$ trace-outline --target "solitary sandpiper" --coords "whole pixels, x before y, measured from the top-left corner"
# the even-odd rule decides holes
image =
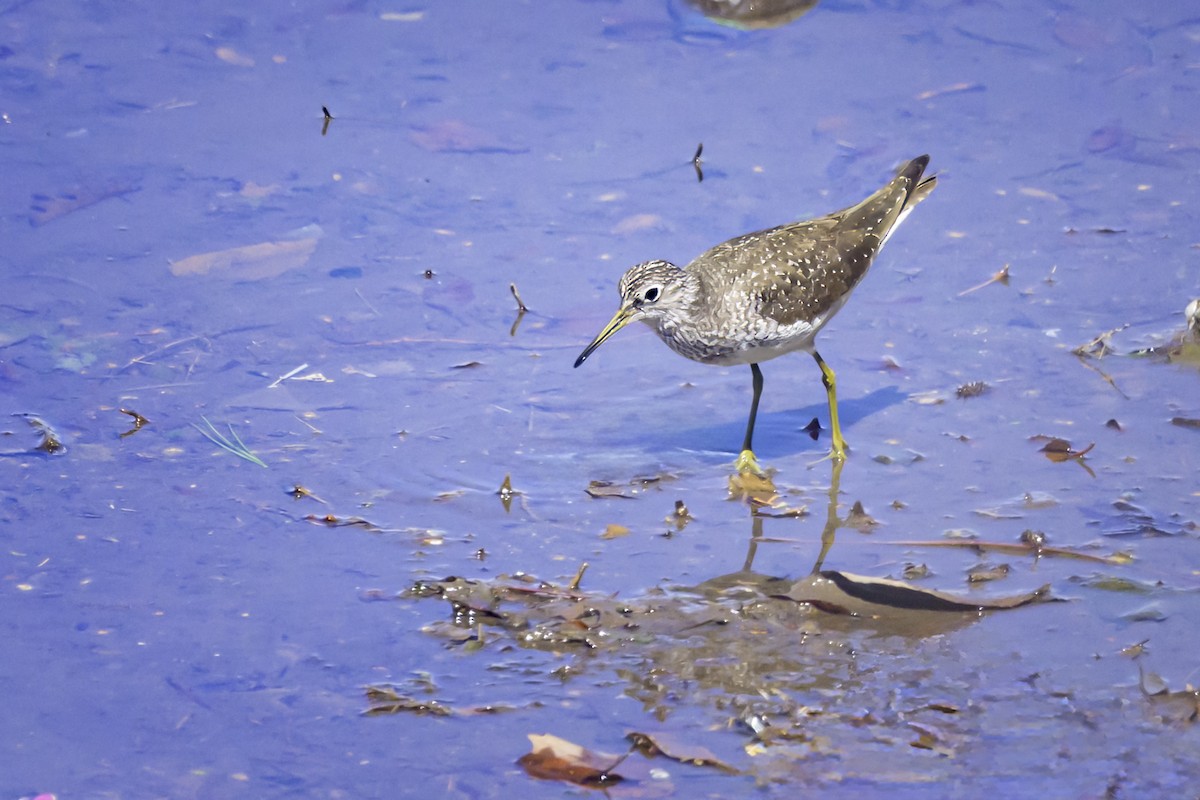
[[[690,359],[712,365],[749,364],[753,374],[753,394],[743,447],[736,464],[739,470],[760,471],[752,449],[752,436],[764,380],[758,363],[798,350],[809,352],[820,367],[828,398],[832,437],[831,458],[842,461],[847,450],[838,419],[835,374],[813,346],[816,333],[841,309],[887,239],[913,208],[935,188],[936,176],[922,177],[930,159],[925,154],[906,163],[893,179],[860,203],[826,216],[745,234],[715,246],[682,268],[659,259],[632,266],[619,280],[620,309],[575,361],[578,368],[597,347],[626,325],[637,320],[647,323],[672,350]]]

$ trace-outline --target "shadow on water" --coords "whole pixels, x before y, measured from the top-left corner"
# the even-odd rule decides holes
[[[811,389],[821,394],[822,402],[784,411],[765,411],[760,408],[755,427],[755,451],[765,459],[781,458],[824,447],[827,440],[828,407],[823,400],[823,389],[815,369]],[[674,430],[665,425],[655,432],[659,438],[658,446],[736,454],[745,432],[745,417],[739,421]],[[905,397],[897,388],[889,386],[873,391],[863,397],[839,398],[839,414],[843,430],[851,431],[847,438],[852,437],[854,426],[860,421],[905,401]],[[805,429],[813,419],[823,420],[818,446]],[[776,386],[774,396],[764,390],[765,397],[778,398],[781,387]],[[747,370],[747,399],[749,395],[749,375]]]

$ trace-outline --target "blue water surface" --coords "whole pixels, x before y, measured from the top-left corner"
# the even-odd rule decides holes
[[[0,797],[556,797],[589,791],[529,777],[516,764],[532,734],[551,733],[600,751],[623,752],[625,732],[657,725],[721,754],[739,776],[662,761],[657,796],[1179,797],[1195,789],[1196,718],[1161,711],[1138,672],[1154,672],[1174,692],[1196,683],[1200,535],[1200,370],[1184,349],[1184,308],[1200,289],[1200,19],[1184,4],[827,0],[786,25],[749,30],[718,24],[679,0],[553,3],[357,2],[202,4],[10,3],[0,11],[0,593]],[[643,329],[622,331],[576,371],[571,363],[617,306],[616,281],[628,265],[654,257],[685,262],[720,240],[856,203],[923,152],[940,179],[819,342],[838,379],[850,456],[840,483],[843,513],[857,500],[880,524],[869,534],[844,529],[825,566],[894,579],[912,562],[930,567],[929,588],[1003,595],[1049,585],[1062,602],[995,614],[931,637],[849,635],[805,678],[803,631],[778,639],[779,664],[732,645],[725,653],[849,720],[787,759],[758,754],[726,691],[680,677],[669,715],[643,707],[629,676],[651,672],[635,649],[618,657],[526,648],[502,636],[477,651],[431,633],[449,609],[403,596],[415,580],[525,573],[565,585],[587,561],[586,590],[633,599],[739,570],[752,522],[725,490],[750,397],[748,369],[712,369],[678,358]],[[799,354],[769,363],[756,443],[791,506],[809,505],[809,517],[768,519],[756,572],[801,578],[817,556],[829,467],[802,427],[827,413],[816,365]],[[1121,566],[897,544],[968,536],[1012,544],[1025,529],[1044,531],[1050,545],[1130,558]],[[365,717],[364,685],[394,684],[462,710],[504,704],[509,713]],[[961,712],[923,747],[914,709],[940,704]],[[650,476],[632,500],[589,497],[588,483]],[[967,586],[966,571],[984,561],[1009,563],[1009,578],[981,591]],[[201,435],[206,426],[245,443],[267,467],[235,457]],[[1049,460],[1038,436],[1063,438],[1086,459]],[[677,499],[695,518],[681,534],[664,536]],[[1114,329],[1103,359],[1071,351]],[[508,512],[496,493],[507,475],[520,494]],[[955,390],[977,380],[989,391],[965,400]],[[66,449],[39,451],[46,425]],[[513,283],[530,310],[517,325]],[[1120,651],[1148,639],[1136,663]],[[703,182],[690,161],[702,142]]]

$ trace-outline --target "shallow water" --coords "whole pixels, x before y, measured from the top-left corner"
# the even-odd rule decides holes
[[[1195,781],[1195,697],[1147,697],[1139,669],[1177,692],[1196,682],[1200,431],[1171,420],[1200,418],[1198,362],[1169,354],[1200,286],[1196,189],[1200,25],[1181,8],[1104,3],[825,2],[785,26],[744,32],[671,3],[266,5],[256,11],[13,5],[0,11],[0,141],[6,170],[0,193],[0,400],[7,420],[0,427],[0,622],[8,647],[0,665],[0,797],[557,796],[587,790],[528,777],[516,763],[532,734],[551,733],[602,753],[624,753],[626,732],[656,730],[711,751],[742,774],[654,759],[632,793],[721,797],[815,789],[837,796],[1177,796]],[[840,477],[836,517],[859,501],[878,526],[839,529],[824,568],[889,579],[925,564],[920,586],[968,596],[1012,596],[1048,584],[1057,602],[943,620],[917,630],[783,602],[765,576],[800,581],[818,560],[833,474],[803,427],[827,412],[816,366],[802,354],[769,362],[755,445],[796,517],[763,519],[750,571],[743,571],[756,523],[726,487],[750,399],[748,369],[709,369],[677,357],[643,329],[622,331],[576,371],[571,363],[616,307],[615,281],[628,265],[652,257],[684,262],[729,236],[842,207],[872,192],[902,160],[929,151],[940,185],[894,238],[819,344],[837,375],[850,457]],[[577,608],[503,601],[489,623],[408,589],[453,575],[499,587],[521,572],[563,589],[586,561],[579,604],[595,607],[604,642],[531,641],[520,629],[593,619]],[[1012,545],[1027,528],[1044,532],[1049,546],[1133,560],[1121,564],[933,547],[961,536]],[[368,684],[438,701],[456,714],[365,716]],[[205,421],[242,439],[267,469],[223,451],[200,434]],[[1078,358],[1071,350],[1123,325],[1105,358]],[[1050,461],[1037,435],[1065,438],[1085,458]],[[968,569],[1008,564],[1000,581],[969,586]],[[47,455],[32,421],[48,424],[66,450]],[[617,482],[631,498],[589,497],[593,480]],[[497,492],[507,475],[518,492],[507,512]],[[693,517],[681,532],[669,521],[679,500]],[[961,400],[955,389],[976,380],[989,391]],[[530,310],[515,328],[514,282]],[[754,736],[760,718],[791,736]],[[1008,264],[1010,279],[970,291]],[[703,141],[703,182],[689,161]],[[614,622],[625,602],[633,634]],[[1137,661],[1120,651],[1148,639]]]

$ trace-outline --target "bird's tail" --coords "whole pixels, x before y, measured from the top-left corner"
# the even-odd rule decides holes
[[[923,155],[908,162],[898,173],[898,177],[906,178],[912,187],[909,191],[903,206],[890,230],[895,230],[919,203],[926,199],[937,185],[937,175],[923,178],[924,171],[927,167],[929,162],[929,155]]]

